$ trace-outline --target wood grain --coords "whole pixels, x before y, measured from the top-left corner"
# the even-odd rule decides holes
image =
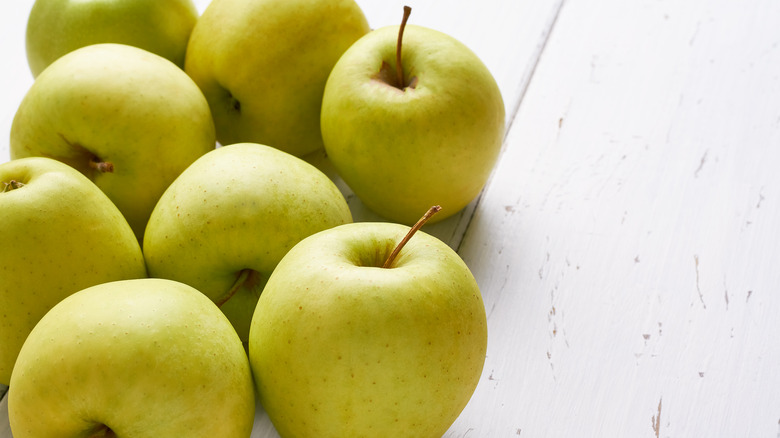
[[[780,125],[780,55],[777,28],[780,5],[770,0],[732,4],[728,1],[566,2],[508,137],[505,154],[479,206],[460,249],[482,287],[489,313],[490,341],[484,375],[473,400],[453,428],[454,436],[551,436],[776,436],[780,414],[777,330],[780,278],[778,260]]]

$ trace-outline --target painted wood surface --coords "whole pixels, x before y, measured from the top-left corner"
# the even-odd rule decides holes
[[[481,287],[488,313],[489,345],[483,375],[474,396],[445,437],[599,437],[778,436],[780,432],[780,342],[780,172],[780,3],[774,0],[636,0],[487,0],[479,2],[412,1],[412,22],[450,33],[471,47],[495,75],[506,101],[508,130],[502,157],[481,197],[459,215],[426,229],[459,250]],[[24,55],[24,25],[31,1],[0,5],[0,60],[0,163],[8,159],[8,134],[14,111],[32,81]],[[403,1],[360,2],[373,28],[398,22]],[[278,437],[259,408],[252,438]],[[376,220],[340,181],[357,220]],[[0,437],[8,437],[7,398],[0,399]]]

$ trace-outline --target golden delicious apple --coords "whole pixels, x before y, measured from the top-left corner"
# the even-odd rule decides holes
[[[326,152],[337,172],[367,207],[387,219],[411,225],[428,206],[438,203],[443,209],[432,221],[441,220],[461,210],[479,195],[497,160],[504,136],[505,110],[501,94],[493,76],[477,56],[463,44],[448,35],[425,27],[410,25],[403,31],[399,65],[399,26],[384,27],[367,34],[346,51],[334,67],[324,91],[321,119],[321,127]]]
[[[258,298],[269,276],[286,252],[302,239],[316,232],[352,221],[352,216],[345,199],[330,179],[316,168],[297,157],[268,146],[249,143],[242,143],[221,147],[201,157],[178,177],[163,195],[151,216],[144,238],[144,253],[150,276],[177,280],[195,287],[217,303],[234,325],[242,340],[247,340],[251,318]]]
[[[252,142],[270,145],[300,157],[323,147],[319,125],[323,89],[330,71],[343,52],[370,29],[361,9],[353,0],[213,0],[205,10],[193,29],[186,56],[185,69],[201,88],[210,104],[215,121],[218,141],[224,145],[241,142]]]
[[[479,287],[466,265],[450,247],[428,234],[416,232],[396,256],[390,256],[410,227],[389,223],[363,223],[341,225],[308,237],[291,249],[274,270],[259,300],[252,321],[249,340],[249,356],[260,401],[281,437],[389,437],[440,438],[465,407],[478,383],[485,360],[487,341],[486,315]]]
[[[8,384],[19,351],[31,330],[45,313],[61,300],[84,288],[109,281],[146,277],[146,271],[140,246],[126,220],[112,202],[90,181],[74,169],[58,161],[41,157],[31,157],[0,164],[0,244],[4,260],[0,272],[0,383]]]
[[[98,44],[78,49],[59,58],[38,77],[23,99],[12,122],[10,144],[11,157],[45,156],[60,160],[79,170],[103,190],[125,216],[140,241],[149,216],[161,194],[176,177],[196,159],[216,147],[214,125],[207,102],[197,86],[184,72],[168,60],[139,48],[118,44]]]
[[[255,399],[250,368],[242,345],[228,321],[212,302],[193,288],[173,281],[157,279],[140,279],[104,283],[77,292],[56,305],[31,332],[20,353],[8,394],[8,412],[11,429],[15,438],[63,437],[204,438],[246,438],[251,434],[255,412]]]
[[[37,77],[46,67],[61,56],[78,48],[97,43],[119,43],[135,46],[157,54],[173,62],[183,69],[187,42],[198,17],[198,12],[192,0],[35,0],[28,19],[26,34],[26,46],[28,62],[33,75]]]

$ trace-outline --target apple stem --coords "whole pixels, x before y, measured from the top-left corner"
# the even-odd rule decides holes
[[[91,159],[89,162],[89,167],[97,170],[102,173],[111,173],[114,171],[114,167],[113,163],[109,162],[98,161],[95,159]]]
[[[25,184],[15,180],[11,180],[8,182],[3,182],[4,187],[3,188],[2,192],[9,192],[16,189],[23,187]]]
[[[430,208],[411,228],[404,238],[398,244],[382,266],[382,268],[390,268],[398,255],[402,249],[411,238],[433,215],[441,210],[441,206],[435,205]]]
[[[404,6],[404,13],[401,24],[399,30],[397,42],[396,59],[396,70],[397,76],[398,88],[403,90],[406,87],[404,77],[402,65],[401,61],[402,43],[404,30],[409,17],[411,13],[411,7],[407,6]]]
[[[241,287],[252,289],[261,284],[262,278],[260,273],[252,269],[244,269],[239,272],[236,280],[228,292],[214,301],[217,306],[220,307],[233,297]]]
[[[235,295],[235,294],[247,280],[251,272],[251,269],[244,269],[239,272],[238,277],[229,291],[222,297],[214,303],[219,307],[220,307]]]

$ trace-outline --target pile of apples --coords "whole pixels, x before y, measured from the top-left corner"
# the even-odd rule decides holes
[[[200,17],[191,0],[36,0],[27,27],[28,60],[35,80],[17,110],[10,133],[11,161],[0,164],[0,242],[6,257],[0,268],[0,383],[9,385],[9,419],[15,438],[50,436],[117,437],[249,437],[259,402],[282,437],[441,437],[468,403],[481,375],[488,341],[485,310],[477,282],[455,251],[418,228],[458,212],[478,195],[497,159],[504,132],[504,105],[494,79],[476,55],[452,37],[428,28],[406,24],[410,10],[406,8],[400,25],[372,30],[355,0],[213,0]],[[355,223],[345,198],[332,179],[312,162],[323,155],[352,191],[385,221]]]

